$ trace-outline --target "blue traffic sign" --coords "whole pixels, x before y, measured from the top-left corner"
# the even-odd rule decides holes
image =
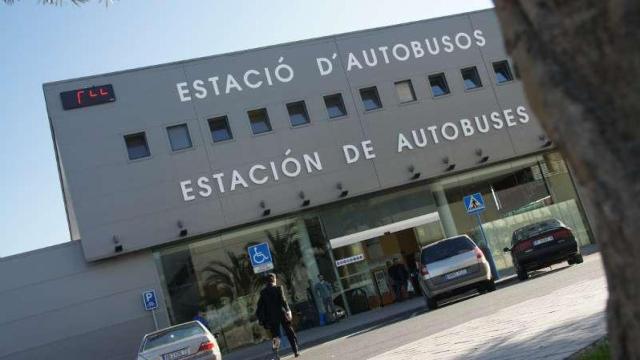
[[[465,208],[468,214],[473,214],[481,212],[485,210],[485,204],[482,195],[479,193],[473,193],[475,194],[468,195],[464,197],[464,202]]]
[[[274,268],[273,262],[268,243],[263,243],[248,247],[248,251],[250,260],[255,274],[260,273]]]
[[[143,291],[142,296],[145,310],[149,311],[154,310],[158,307],[158,304],[155,292],[155,290],[148,290],[144,292]]]

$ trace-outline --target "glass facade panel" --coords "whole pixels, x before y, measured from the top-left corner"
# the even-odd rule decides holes
[[[433,185],[432,189],[439,189],[435,195],[438,200],[441,219],[445,222],[449,221],[453,223],[454,229],[448,229],[447,236],[467,233],[478,243],[483,244],[482,237],[476,216],[467,215],[463,202],[464,196],[478,192],[482,194],[487,209],[481,213],[482,225],[498,269],[503,272],[512,272],[511,254],[502,252],[503,247],[509,247],[513,231],[519,228],[541,220],[553,218],[559,219],[573,229],[574,234],[581,246],[593,243],[586,220],[580,205],[566,164],[558,153],[549,153],[544,155],[512,162],[458,175],[441,181]],[[442,206],[441,201],[446,201],[446,206]]]
[[[417,187],[381,195],[371,196],[354,200],[337,206],[332,206],[325,209],[319,210],[327,236],[330,239],[363,231],[430,213],[435,211],[435,202],[430,191],[424,187]]]
[[[226,351],[267,339],[267,335],[254,317],[259,292],[263,286],[263,276],[254,273],[247,250],[249,246],[265,242],[269,244],[276,273],[295,314],[294,325],[299,329],[316,325],[319,320],[311,285],[319,273],[315,258],[316,252],[323,253],[324,238],[312,240],[311,236],[322,236],[312,219],[306,222],[298,219],[289,219],[261,225],[198,241],[161,250],[156,255],[166,288],[170,316],[173,324],[191,320],[199,310],[204,311],[213,332],[219,332],[221,345]],[[329,279],[335,278],[333,273],[322,274]]]
[[[407,289],[417,289],[419,249],[426,244],[459,234],[469,234],[479,245],[484,246],[476,217],[467,215],[463,202],[464,195],[480,192],[484,197],[486,209],[481,215],[484,230],[498,268],[504,274],[512,271],[510,256],[502,252],[502,248],[509,246],[513,231],[530,223],[555,217],[572,228],[581,245],[591,244],[591,236],[566,165],[557,152],[543,155],[512,161],[444,178],[428,185],[422,185],[365,196],[307,211],[300,214],[157,250],[154,254],[161,274],[169,314],[173,324],[191,320],[199,311],[203,311],[213,331],[219,333],[220,346],[227,351],[268,340],[267,335],[254,316],[259,293],[263,286],[262,275],[254,273],[247,249],[254,244],[267,243],[272,254],[275,272],[294,311],[294,327],[299,330],[322,325],[331,317],[317,290],[318,275],[322,275],[329,283],[334,307],[352,315],[396,302],[398,298],[421,294]],[[405,267],[411,276],[400,291],[390,269],[395,263]]]
[[[262,224],[235,231],[158,250],[155,254],[164,284],[169,314],[173,324],[190,320],[200,311],[204,312],[213,332],[219,332],[221,346],[226,351],[267,340],[267,335],[257,322],[254,314],[263,278],[253,272],[247,248],[258,243],[268,243],[274,260],[274,269],[294,310],[294,325],[298,330],[318,326],[326,321],[325,307],[315,290],[319,273],[330,283],[333,290],[333,301],[337,309],[353,314],[371,309],[394,300],[387,276],[388,264],[395,258],[415,269],[415,255],[421,242],[441,240],[442,233],[437,222],[377,237],[350,245],[332,249],[329,239],[389,224],[434,212],[436,208],[430,192],[423,186],[353,200],[349,203],[331,206],[311,211],[303,215]],[[336,261],[359,255],[358,259],[342,266],[336,266]]]

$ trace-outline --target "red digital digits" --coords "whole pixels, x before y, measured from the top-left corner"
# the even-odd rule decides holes
[[[82,103],[82,95],[84,92],[84,90],[79,90],[76,92],[76,96],[78,105],[81,105]]]
[[[99,87],[101,88],[93,89],[89,89],[88,92],[88,96],[91,98],[96,98],[100,96],[107,96],[109,95],[109,91],[104,87]],[[78,106],[83,104],[83,99],[85,92],[85,90],[80,90],[76,91],[76,98]]]

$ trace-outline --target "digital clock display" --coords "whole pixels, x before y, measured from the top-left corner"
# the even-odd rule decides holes
[[[64,110],[67,110],[96,105],[115,101],[116,99],[112,84],[107,85],[95,86],[93,87],[68,91],[60,93],[61,99]]]

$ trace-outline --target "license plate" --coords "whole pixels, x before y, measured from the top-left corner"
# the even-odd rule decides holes
[[[554,240],[554,237],[552,236],[548,236],[550,237],[547,237],[539,239],[533,241],[533,245],[536,246],[546,243],[547,243]]]
[[[445,275],[445,279],[448,280],[454,279],[467,274],[468,272],[468,270],[466,269],[462,269]]]
[[[174,352],[165,354],[163,356],[163,360],[172,360],[179,359],[181,358],[189,355],[189,350],[188,348],[184,348]]]

